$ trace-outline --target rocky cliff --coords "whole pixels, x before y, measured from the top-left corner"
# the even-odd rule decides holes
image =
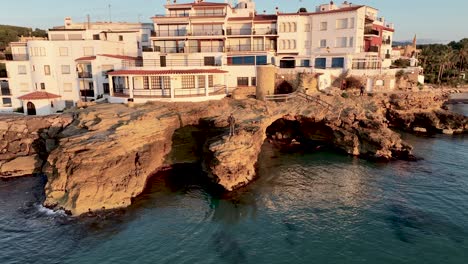
[[[433,125],[440,128],[442,123],[460,132],[467,132],[467,118],[451,114],[440,114],[444,96],[434,99],[432,94],[418,93],[407,96],[401,95],[345,98],[323,94],[313,97],[299,96],[287,102],[267,103],[251,99],[239,100],[228,99],[201,103],[157,103],[134,106],[102,104],[79,110],[74,114],[73,123],[71,116],[62,116],[63,121],[58,117],[37,118],[37,120],[49,120],[35,130],[38,138],[32,140],[52,138],[59,140],[57,147],[48,147],[49,155],[43,170],[48,176],[45,205],[54,208],[65,208],[75,215],[98,210],[126,207],[142,192],[149,177],[165,166],[185,161],[173,152],[182,146],[173,144],[176,131],[188,126],[197,126],[203,135],[193,135],[193,140],[197,141],[199,152],[191,149],[198,157],[209,177],[229,191],[247,184],[255,177],[257,156],[265,139],[275,140],[279,138],[300,144],[307,140],[322,140],[351,155],[383,160],[411,158],[411,146],[402,141],[399,135],[388,127],[408,125],[416,113],[434,114],[438,119],[427,119]],[[236,134],[229,138],[226,118],[231,112],[236,118]],[[37,157],[36,151],[11,152],[7,149],[9,160],[25,157]],[[15,125],[29,123],[30,118],[15,118]],[[21,129],[11,129],[11,120],[0,124],[8,124],[6,131],[16,131]],[[7,140],[10,146],[16,137],[11,134]],[[289,126],[286,122],[294,122],[294,130]],[[6,168],[17,167],[14,163]],[[28,128],[29,133],[34,128]]]
[[[15,116],[10,115],[0,116],[0,178],[14,177],[32,174],[36,172],[40,172],[43,164],[48,154],[57,146],[57,137],[60,131],[61,131],[72,122],[73,118],[69,113],[64,115],[57,115],[46,117],[25,117],[21,115]]]

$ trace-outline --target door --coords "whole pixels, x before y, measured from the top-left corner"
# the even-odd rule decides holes
[[[30,115],[36,115],[36,111],[35,106],[32,102],[28,102],[27,105],[27,114]]]
[[[166,67],[166,56],[160,56],[160,67]]]

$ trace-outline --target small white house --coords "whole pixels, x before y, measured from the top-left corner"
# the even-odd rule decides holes
[[[54,94],[42,91],[38,91],[29,93],[17,98],[22,101],[23,104],[24,114],[29,115],[50,115],[62,110],[65,108],[65,104],[63,100],[60,100],[61,96]]]

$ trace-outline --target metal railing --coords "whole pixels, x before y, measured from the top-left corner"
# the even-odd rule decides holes
[[[242,45],[230,45],[226,47],[226,52],[230,52],[247,51],[264,51],[269,50],[263,44],[255,45],[248,44],[244,44]]]
[[[148,59],[146,60],[137,61],[127,60],[122,60],[122,68],[137,67],[178,67],[189,66],[193,67],[210,66],[220,66],[222,63],[215,61],[215,65],[209,65],[205,64],[205,59],[169,59],[165,60],[155,59]]]
[[[277,30],[273,28],[274,29],[270,28],[255,28],[253,31],[253,35],[275,35],[277,34]]]
[[[80,90],[80,95],[83,97],[94,97],[95,93],[94,94],[94,90],[90,90],[86,89],[84,90]]]
[[[377,30],[373,29],[365,29],[364,31],[364,35],[379,36],[380,34],[381,33]]]
[[[224,34],[223,30],[195,30],[189,35],[198,36],[220,36],[224,35]]]
[[[170,89],[134,89],[133,92],[134,97],[153,97],[166,98],[171,96],[170,91]]]
[[[188,32],[185,28],[184,30],[158,30],[154,32],[154,37],[159,37],[176,36],[186,36]]]
[[[226,31],[226,35],[251,35],[252,33],[252,28],[235,29],[230,29],[229,27]]]

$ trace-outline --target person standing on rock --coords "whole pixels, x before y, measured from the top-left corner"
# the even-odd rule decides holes
[[[360,90],[360,96],[363,96],[364,94],[365,89],[364,85],[361,85]]]
[[[231,113],[227,120],[229,124],[230,130],[230,134],[228,134],[232,137],[234,135],[235,129],[235,119],[232,113]]]

